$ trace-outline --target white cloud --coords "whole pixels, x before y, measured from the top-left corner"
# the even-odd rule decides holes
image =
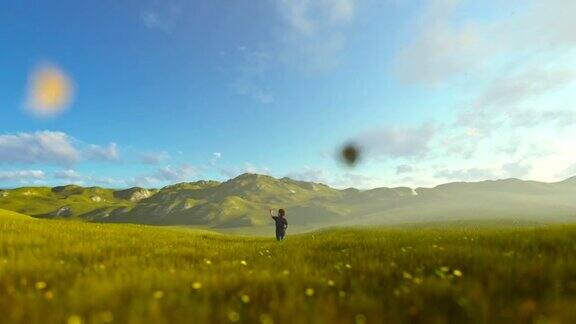
[[[312,182],[321,183],[328,183],[328,174],[324,170],[316,168],[312,168],[308,166],[306,166],[301,170],[289,173],[286,176],[292,179],[296,180]]]
[[[16,171],[0,171],[0,181],[26,183],[34,183],[45,179],[45,173],[40,170],[20,170]]]
[[[84,152],[85,157],[91,160],[102,161],[116,161],[120,159],[119,151],[116,143],[112,143],[106,146],[95,145],[93,144],[88,146],[88,147]]]
[[[40,131],[32,133],[24,133],[0,135],[0,164],[35,164],[56,165],[66,167],[70,167],[83,160],[108,161],[114,161],[119,159],[119,154],[117,145],[113,143],[105,147],[93,144],[87,145],[62,132],[52,131]]]
[[[53,164],[65,166],[69,166],[78,162],[81,158],[81,154],[78,149],[74,146],[74,140],[66,134],[61,132],[41,131],[33,133],[20,133],[12,135],[0,135],[0,163],[17,164]]]
[[[436,132],[435,125],[428,123],[415,128],[407,127],[390,127],[372,130],[361,134],[353,139],[352,142],[358,145],[362,153],[371,156],[378,156],[395,158],[402,157],[413,157],[426,155],[429,151],[429,145],[433,138]]]
[[[198,168],[188,165],[183,165],[176,167],[168,166],[160,169],[156,172],[155,177],[161,181],[180,182],[186,181],[190,181],[192,177],[196,176],[199,172]]]

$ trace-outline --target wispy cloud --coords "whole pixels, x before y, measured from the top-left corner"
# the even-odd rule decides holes
[[[275,63],[272,56],[269,52],[262,50],[256,50],[243,46],[237,49],[237,53],[240,57],[242,62],[235,68],[235,79],[232,85],[237,94],[250,97],[260,103],[265,105],[274,102],[274,93],[263,85],[266,76],[273,68]]]
[[[330,71],[339,65],[341,53],[346,46],[348,26],[352,24],[355,18],[357,0],[281,0],[273,2],[273,7],[279,23],[272,29],[276,31],[272,40],[264,45],[252,46],[248,45],[239,47],[232,54],[241,58],[240,63],[232,68],[234,75],[232,83],[232,88],[237,94],[249,97],[263,105],[272,104],[276,99],[275,91],[269,85],[268,79],[272,75],[281,71],[294,71],[307,74]]]
[[[398,165],[396,168],[396,174],[404,174],[411,173],[414,171],[415,171],[413,166],[405,164],[401,164],[403,165]]]
[[[398,80],[432,89],[437,93],[449,91],[460,97],[453,110],[456,122],[448,121],[438,127],[430,150],[435,153],[429,158],[440,162],[450,155],[452,164],[462,162],[467,168],[441,169],[433,172],[437,179],[462,180],[479,180],[483,178],[541,176],[543,180],[554,180],[554,174],[566,164],[569,150],[574,147],[566,140],[574,134],[573,128],[576,124],[576,107],[570,105],[576,84],[576,74],[573,66],[576,59],[576,35],[572,32],[576,26],[576,2],[568,0],[538,0],[528,3],[488,1],[480,3],[467,0],[430,0],[413,25],[415,33],[396,54],[393,69]],[[486,16],[474,14],[479,7],[492,14]],[[498,168],[486,167],[496,164]]]
[[[170,158],[170,155],[166,152],[162,151],[160,152],[156,152],[148,151],[150,152],[145,152],[140,154],[140,161],[144,164],[154,165],[158,165],[164,162]]]
[[[167,166],[159,168],[148,174],[140,175],[130,179],[125,180],[125,183],[131,186],[148,187],[155,187],[162,184],[169,183],[173,183],[191,181],[200,174],[200,168],[198,168],[188,164],[183,164],[176,166]]]
[[[304,166],[301,170],[291,172],[286,175],[288,177],[295,180],[314,182],[321,183],[328,183],[329,174],[325,170],[308,166]]]
[[[220,168],[218,171],[222,176],[229,178],[233,178],[245,173],[254,173],[267,175],[271,175],[271,170],[267,167],[257,166],[251,163],[245,163],[243,167],[234,167],[228,166]]]
[[[512,17],[499,13],[496,18],[490,19],[472,18],[461,14],[472,1],[460,0],[432,0],[417,21],[416,36],[399,51],[396,58],[396,71],[401,78],[406,81],[427,84],[436,84],[451,81],[454,77],[474,75],[473,81],[479,79],[495,65],[510,61],[517,65],[523,63],[537,55],[550,55],[546,59],[557,58],[553,61],[565,61],[559,48],[566,50],[576,45],[576,38],[573,33],[576,2],[569,0],[540,0],[532,2]],[[487,2],[483,4],[490,7],[498,2]],[[531,67],[538,68],[533,61]],[[498,8],[507,8],[503,5]]]
[[[278,10],[285,23],[285,28],[279,36],[283,47],[283,60],[293,66],[310,71],[322,71],[334,68],[339,64],[340,59],[339,55],[347,43],[346,29],[354,21],[357,1],[353,0],[284,0],[276,2]]]
[[[190,181],[192,177],[193,177],[199,174],[199,169],[189,165],[181,165],[176,167],[168,166],[159,169],[154,176],[161,181],[180,182],[186,181]]]
[[[110,143],[109,145],[105,146],[96,145],[92,144],[87,147],[84,152],[84,155],[87,159],[99,161],[118,161],[120,158],[120,154],[116,143]]]
[[[148,28],[161,31],[170,35],[176,27],[183,14],[185,6],[181,1],[162,1],[161,2],[153,3],[146,6],[140,13],[140,21]]]
[[[491,179],[496,179],[500,176],[496,171],[488,168],[470,168],[468,169],[446,169],[440,170],[435,173],[435,177],[445,179],[452,180],[471,181]]]
[[[81,174],[74,170],[70,169],[66,170],[63,170],[55,171],[52,176],[56,179],[70,181],[74,182],[76,181],[80,181],[84,178]]]
[[[222,153],[218,152],[214,152],[210,161],[210,165],[213,166],[215,166],[222,158]]]

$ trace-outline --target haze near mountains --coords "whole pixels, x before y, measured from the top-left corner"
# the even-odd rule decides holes
[[[268,208],[287,208],[289,224],[307,227],[317,227],[339,225],[366,225],[453,221],[512,221],[546,223],[576,221],[576,177],[554,183],[546,183],[513,179],[467,183],[463,182],[450,183],[431,188],[379,188],[362,191],[355,189],[338,190],[322,184],[255,174],[244,174],[226,182],[204,181],[177,184],[158,189],[131,188],[124,190],[115,190],[96,187],[82,187],[73,185],[56,187],[25,187],[0,191],[0,208],[40,218],[79,218],[95,222],[120,222],[163,225],[192,225],[220,228],[269,225]]]

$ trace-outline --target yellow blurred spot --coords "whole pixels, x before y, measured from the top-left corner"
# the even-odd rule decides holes
[[[51,300],[49,299],[53,299],[54,295],[52,291],[47,291],[44,295],[45,298]]]
[[[231,311],[230,313],[229,311],[228,318],[231,322],[235,322],[239,321],[240,317],[240,316],[237,312],[233,311]]]
[[[305,290],[305,294],[308,296],[312,296],[316,293],[315,292],[313,288],[308,288]]]
[[[243,259],[240,263],[245,266],[247,265],[247,262],[244,260]]]
[[[36,282],[35,287],[36,289],[41,290],[46,288],[47,286],[46,282],[40,281],[38,282]]]
[[[456,270],[453,271],[454,276],[459,277],[461,277],[463,275],[461,271],[456,269]]]
[[[244,303],[249,303],[250,301],[250,297],[247,295],[245,294],[241,296],[241,301]]]
[[[192,285],[192,288],[196,290],[200,289],[201,287],[202,289],[202,283],[198,282],[194,282]]]
[[[265,314],[261,314],[259,318],[260,318],[260,323],[265,324],[272,324],[274,323],[272,317],[271,319],[270,315],[263,313]]]
[[[164,292],[159,290],[153,293],[153,297],[156,299],[160,299],[163,298],[164,294]]]
[[[83,322],[81,317],[77,315],[70,315],[67,320],[67,324],[82,324]]]
[[[28,105],[34,114],[40,117],[49,117],[59,114],[69,106],[73,98],[74,88],[72,81],[60,68],[54,65],[41,65],[34,70],[31,75],[29,88],[28,101]]]
[[[327,285],[333,287],[335,284],[336,283],[332,280],[328,280],[327,284],[329,284]]]

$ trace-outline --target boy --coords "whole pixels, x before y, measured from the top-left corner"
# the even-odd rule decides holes
[[[276,230],[276,237],[278,241],[280,241],[284,238],[288,225],[287,221],[285,217],[285,210],[283,209],[279,209],[278,212],[278,216],[274,216],[273,211],[273,209],[270,209],[270,214],[272,218],[275,222]]]

